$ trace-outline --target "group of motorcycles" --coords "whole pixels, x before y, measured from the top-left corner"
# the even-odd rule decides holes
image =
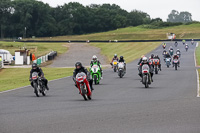
[[[152,82],[150,71],[150,69],[153,69],[153,73],[154,71],[156,75],[160,70],[161,72],[160,64],[160,60],[156,58],[154,59],[149,59],[149,64],[150,64],[152,68],[149,67],[149,65],[145,64],[140,68],[142,73],[141,74],[143,75],[140,75],[142,79],[142,84],[146,85],[145,86],[147,89]],[[91,90],[89,81],[87,80],[87,76],[85,73],[81,72],[76,75],[76,84],[79,89],[80,93],[86,101],[87,100],[91,100],[92,91]],[[44,84],[40,77],[39,77],[37,72],[34,72],[32,75],[32,79],[33,83],[34,91],[37,97],[39,97],[39,94],[42,94],[44,96],[46,95],[45,91],[46,89]],[[173,65],[175,68],[176,71],[179,65],[179,60],[177,59],[172,60],[171,58],[174,54],[174,50],[173,49],[169,49],[169,53],[171,57],[166,57],[166,45],[164,46],[163,44],[163,49],[164,49],[163,53],[164,61],[168,69],[173,62]],[[96,63],[97,64],[93,64],[93,65],[90,69],[91,78],[92,78],[95,85],[100,84],[100,82],[102,75],[100,66]],[[125,63],[123,62],[118,62],[117,60],[113,60],[112,65],[113,71],[117,73],[120,78],[122,78],[126,73]],[[176,53],[180,60],[181,55],[180,51],[176,51]],[[186,51],[188,51],[189,46],[184,43],[182,44],[186,46],[185,47]],[[176,48],[178,45],[177,41],[174,45]],[[192,46],[194,43],[195,42],[191,42]],[[138,69],[140,72],[139,68]]]

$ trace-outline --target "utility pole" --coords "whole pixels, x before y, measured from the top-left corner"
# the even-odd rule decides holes
[[[24,38],[26,38],[26,32],[27,28],[25,26],[25,31]]]

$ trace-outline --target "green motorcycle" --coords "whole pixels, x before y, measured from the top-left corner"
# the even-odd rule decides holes
[[[95,85],[100,83],[101,77],[102,76],[101,73],[100,68],[95,62],[91,68],[90,67],[90,72]]]

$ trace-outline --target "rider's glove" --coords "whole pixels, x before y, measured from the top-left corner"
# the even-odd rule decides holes
[[[29,78],[29,81],[33,80],[31,79],[33,78]]]

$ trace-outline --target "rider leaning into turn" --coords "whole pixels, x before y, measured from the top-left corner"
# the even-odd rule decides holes
[[[96,55],[93,55],[92,60],[90,64],[91,68],[94,64],[97,64],[99,67],[101,72],[101,76],[102,76],[103,72],[101,66],[101,64]],[[103,77],[101,77],[101,78],[102,78]]]
[[[32,70],[31,68],[29,80],[30,82],[32,79],[32,74],[33,72],[37,72],[39,77],[41,77],[43,82],[44,82],[46,89],[49,90],[49,88],[47,84],[48,84],[48,80],[44,77],[44,74],[41,68],[38,67],[36,63],[33,63],[32,66]],[[31,82],[31,86],[33,87],[33,82]]]
[[[94,80],[90,79],[90,74],[88,70],[84,67],[83,67],[81,62],[76,62],[75,66],[76,68],[74,70],[73,75],[73,79],[75,83],[76,88],[77,87],[76,80],[76,75],[81,72],[83,72],[87,75],[87,79],[90,85],[91,89],[91,90],[95,90],[94,89],[92,85],[93,81]]]

